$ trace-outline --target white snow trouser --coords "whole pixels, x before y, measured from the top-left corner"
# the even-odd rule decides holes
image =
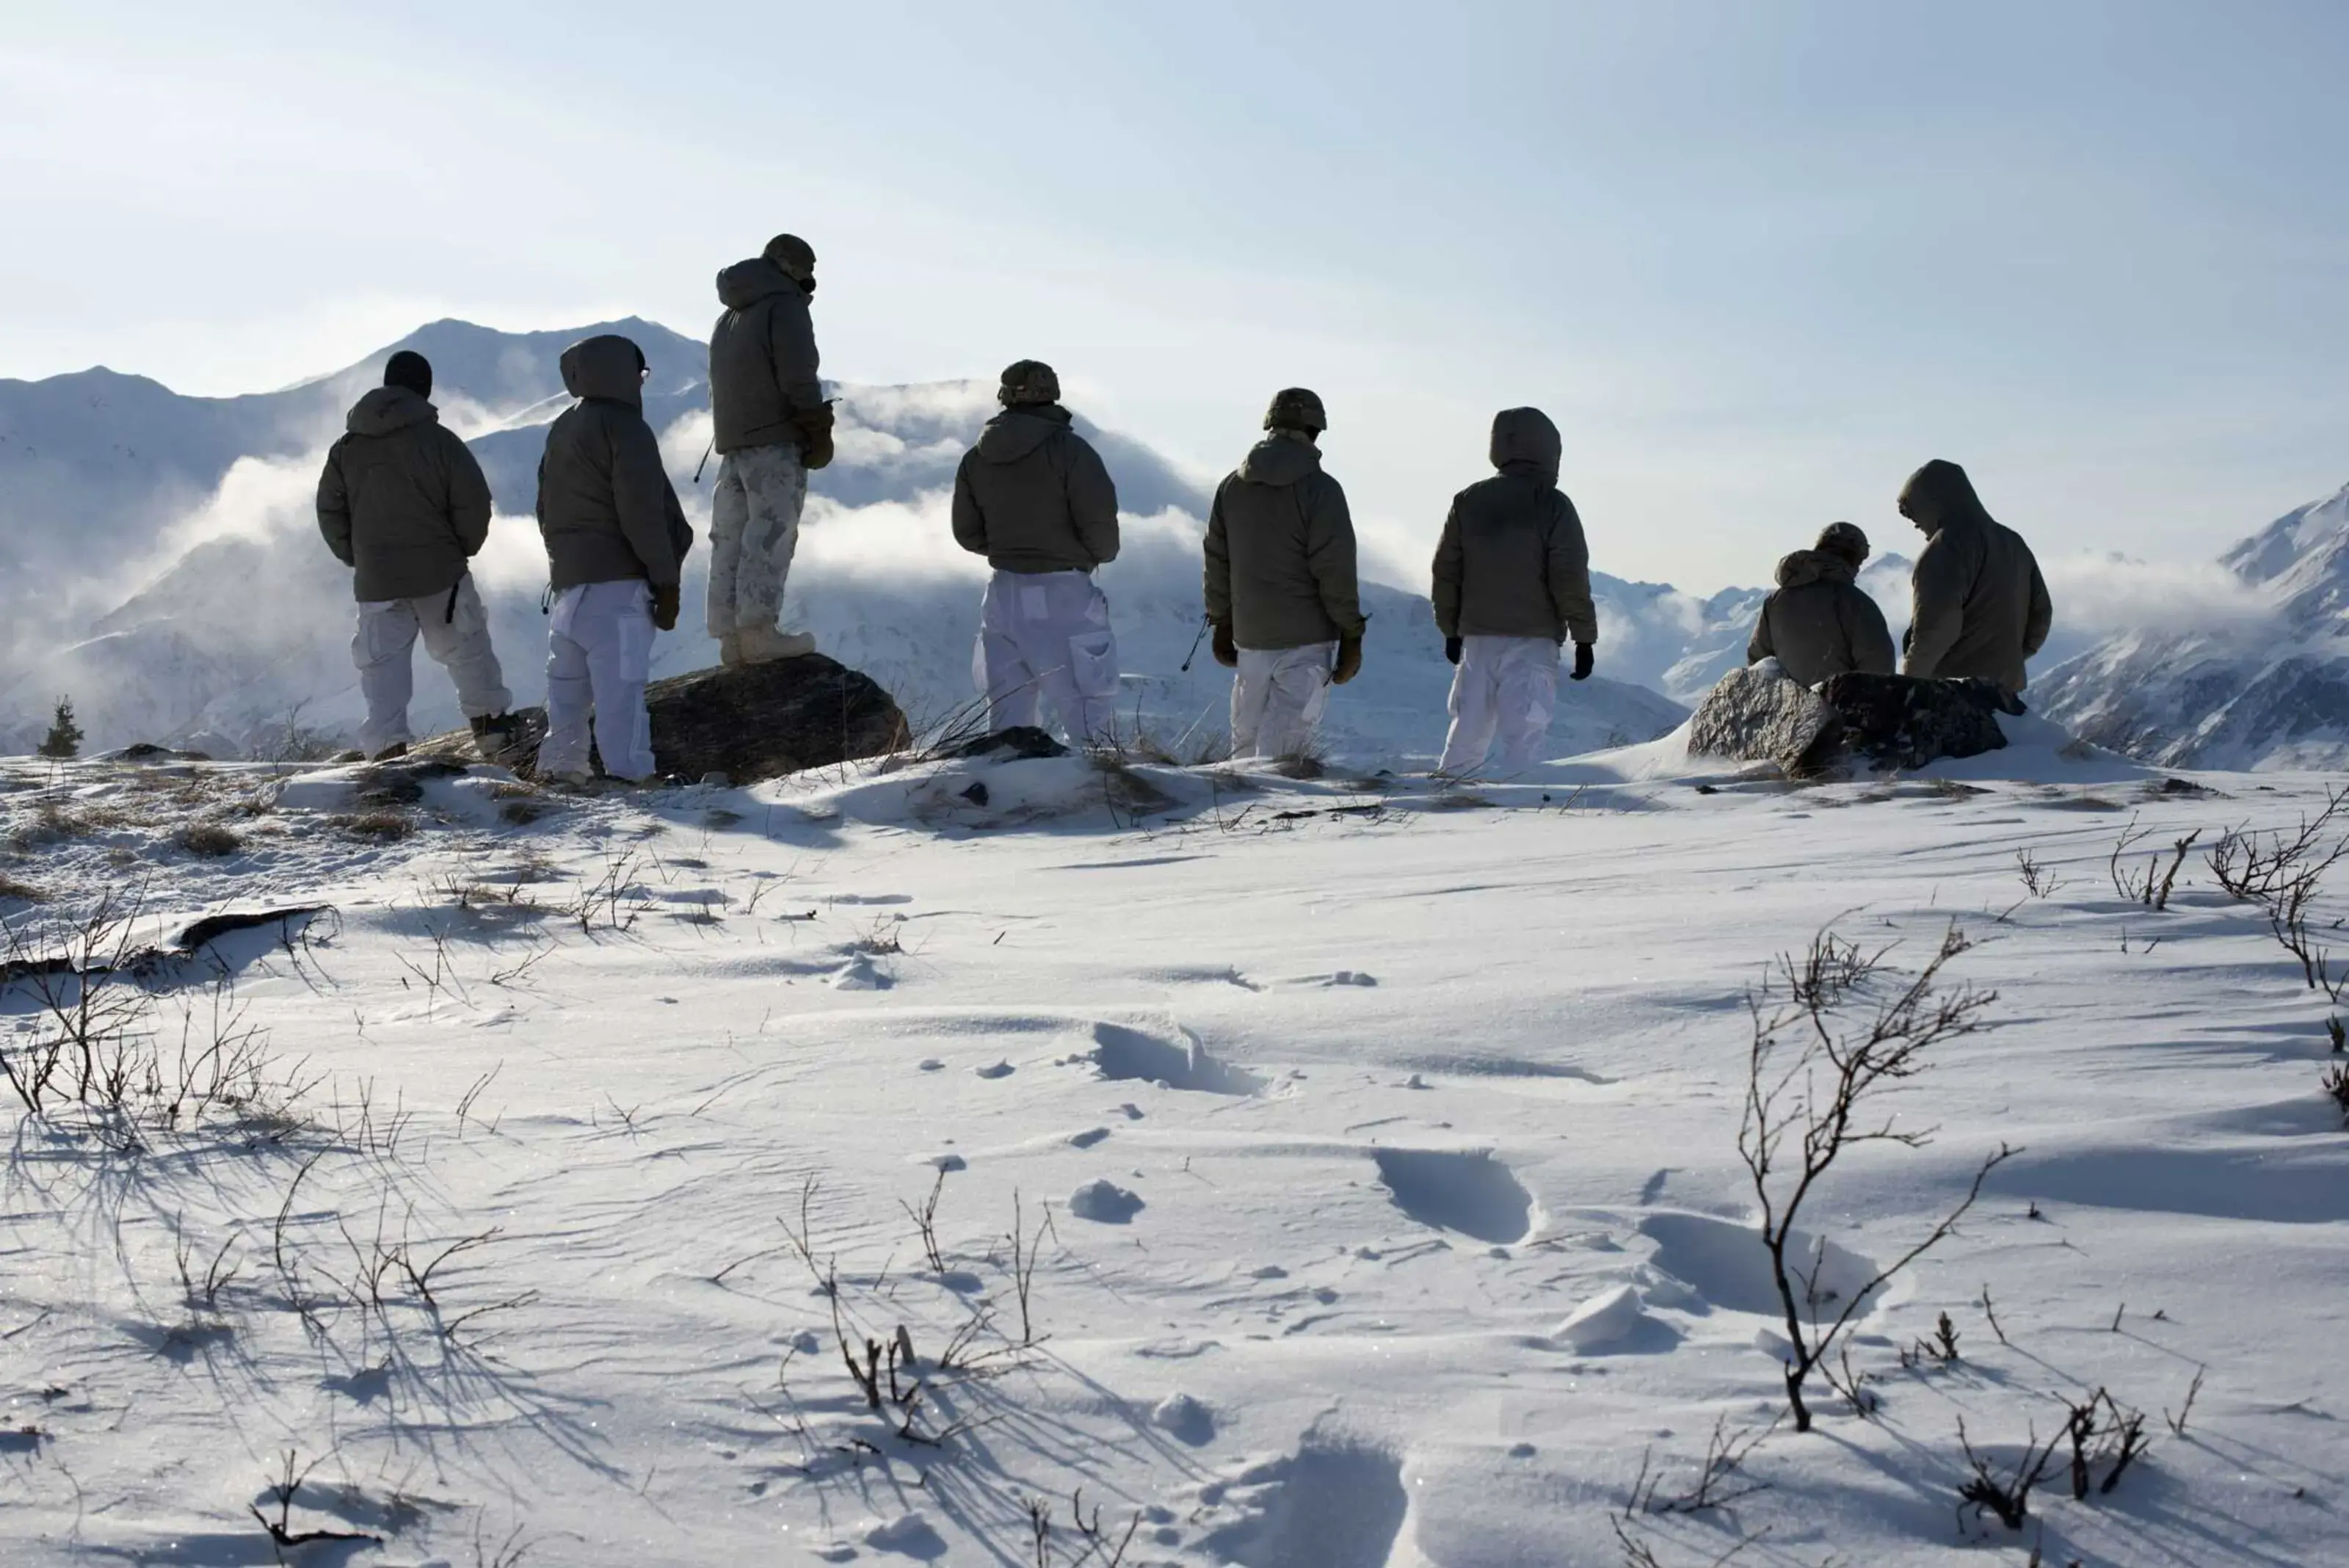
[[[430,657],[448,671],[457,689],[461,711],[469,719],[505,713],[512,703],[492,647],[486,613],[469,574],[450,590],[414,598],[360,603],[352,649],[368,713],[360,732],[360,749],[371,757],[395,744],[409,742],[409,708],[413,692],[412,649],[419,632]]]
[[[1463,639],[1463,650],[1448,701],[1452,721],[1438,771],[1456,776],[1472,773],[1483,764],[1496,737],[1501,746],[1500,769],[1517,773],[1536,763],[1556,706],[1561,645],[1544,638],[1469,636]]]
[[[593,711],[595,746],[607,774],[632,781],[647,780],[656,771],[645,692],[656,629],[651,619],[651,588],[641,579],[574,585],[558,595],[551,610],[547,684],[547,730],[536,764],[542,776],[589,771],[589,720]]]
[[[753,628],[772,629],[779,625],[787,580],[795,552],[809,479],[797,445],[788,441],[739,450],[722,456],[713,497],[707,628],[714,639]]]
[[[1233,756],[1277,758],[1301,754],[1315,736],[1330,700],[1338,644],[1330,642],[1277,650],[1238,649],[1238,663],[1231,697],[1231,732]]]
[[[1105,597],[1088,574],[1074,570],[1033,574],[997,570],[990,578],[983,602],[981,628],[975,650],[974,680],[988,701],[990,730],[1037,724],[1041,699],[1046,697],[1071,742],[1106,742],[1113,736],[1120,660]]]

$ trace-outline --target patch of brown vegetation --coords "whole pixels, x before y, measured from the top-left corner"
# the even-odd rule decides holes
[[[195,823],[183,827],[174,836],[174,842],[185,852],[202,857],[223,857],[242,853],[245,843],[238,834],[220,823]]]

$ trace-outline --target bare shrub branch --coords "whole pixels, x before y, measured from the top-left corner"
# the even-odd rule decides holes
[[[1775,975],[1749,1001],[1752,1026],[1747,1091],[1737,1146],[1758,1200],[1758,1231],[1769,1254],[1789,1344],[1785,1379],[1796,1432],[1809,1431],[1813,1417],[1803,1391],[1814,1370],[1828,1371],[1837,1342],[1880,1287],[1951,1234],[1977,1199],[1990,1172],[2017,1151],[2003,1145],[1980,1166],[1964,1198],[1920,1241],[1842,1301],[1831,1319],[1820,1314],[1837,1296],[1820,1293],[1825,1242],[1807,1266],[1801,1257],[1797,1221],[1818,1184],[1847,1150],[1876,1142],[1917,1148],[1930,1141],[1930,1130],[1909,1131],[1870,1111],[1872,1101],[1919,1075],[1935,1047],[1982,1030],[1995,992],[1943,984],[1943,970],[1971,945],[1953,923],[1924,968],[1851,1023],[1844,1013],[1877,980],[1887,948],[1868,953],[1827,930],[1816,936],[1803,957],[1782,956]],[[1845,1391],[1865,1408],[1856,1387]]]

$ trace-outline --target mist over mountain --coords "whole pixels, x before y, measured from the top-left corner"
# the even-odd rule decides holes
[[[2089,741],[2166,765],[2219,769],[2331,768],[2349,761],[2349,486],[2295,510],[2227,551],[2208,577],[2180,585],[2151,618],[2150,629],[2123,631],[2063,665],[2035,685],[2032,696],[2044,711]]]
[[[703,343],[636,317],[557,331],[513,334],[456,320],[434,322],[343,369],[272,392],[219,399],[183,397],[148,379],[101,369],[0,388],[0,751],[29,750],[57,696],[72,695],[95,747],[150,739],[234,755],[273,755],[295,739],[351,734],[362,711],[349,659],[349,578],[317,537],[312,504],[321,455],[392,351],[413,348],[433,360],[441,416],[478,453],[499,511],[476,571],[517,700],[543,694],[544,562],[531,512],[545,427],[568,403],[557,369],[561,348],[595,331],[623,332],[644,347],[651,369],[645,405],[688,513],[705,535],[714,460],[695,481],[710,434]],[[2034,667],[2033,704],[2099,743],[2174,766],[2329,765],[2349,758],[2349,491],[2290,514],[2206,569],[2179,572],[2089,557],[2047,560],[2058,629]],[[952,545],[947,513],[955,464],[995,408],[991,383],[963,380],[899,386],[828,385],[839,399],[836,462],[815,475],[786,618],[888,685],[917,717],[943,715],[967,703],[983,565]],[[1118,483],[1128,537],[1123,556],[1103,572],[1128,673],[1121,707],[1150,729],[1204,741],[1221,732],[1227,677],[1192,646],[1200,623],[1198,542],[1213,482],[1078,415]],[[1599,678],[1565,690],[1551,740],[1559,755],[1668,730],[1743,653],[1765,589],[1730,588],[1704,597],[1593,572],[1601,631]],[[1423,762],[1440,746],[1449,675],[1423,594],[1424,563],[1364,559],[1365,600],[1373,616],[1365,675],[1332,706],[1330,742],[1365,760]],[[710,664],[716,649],[696,624],[706,549],[688,562],[686,623],[658,644],[657,673]],[[1882,536],[1860,583],[1903,626],[1909,562]],[[435,670],[419,669],[417,726],[454,726],[455,701]],[[1589,520],[1594,559],[1608,558],[1606,520]]]
[[[652,370],[645,405],[688,513],[705,535],[714,461],[695,482],[709,434],[702,344],[635,318],[555,332],[512,335],[453,320],[435,323],[344,369],[274,393],[228,399],[183,399],[151,381],[101,369],[36,383],[0,382],[0,545],[16,565],[0,596],[9,634],[0,680],[0,751],[31,747],[57,695],[73,696],[93,747],[148,739],[228,754],[272,755],[303,741],[353,732],[362,711],[348,655],[349,575],[318,540],[313,506],[317,467],[346,411],[398,348],[415,348],[435,364],[435,402],[480,457],[498,506],[489,545],[474,564],[509,684],[524,703],[543,694],[543,554],[531,514],[544,428],[567,403],[556,363],[563,347],[595,331],[622,331],[644,347]],[[838,386],[837,457],[813,482],[785,620],[814,631],[825,650],[876,676],[918,720],[947,715],[972,700],[972,647],[986,566],[953,545],[947,516],[955,466],[995,407],[991,383],[956,381],[897,387]],[[1078,416],[1117,481],[1127,535],[1121,559],[1103,571],[1127,672],[1120,710],[1152,732],[1200,747],[1222,732],[1229,677],[1194,646],[1199,628],[1199,541],[1211,486],[1133,439]],[[1335,703],[1326,734],[1334,750],[1367,760],[1422,761],[1440,747],[1449,673],[1424,597],[1366,580],[1363,597],[1374,621],[1366,671]],[[1670,588],[1598,582],[1609,626],[1608,676],[1568,690],[1552,732],[1560,753],[1651,737],[1677,724],[1684,711],[1654,689],[1705,620]],[[657,645],[657,675],[712,664],[716,647],[696,625],[707,552],[697,548],[687,567],[685,622]],[[429,668],[420,669],[413,718],[420,731],[457,723],[453,697]]]

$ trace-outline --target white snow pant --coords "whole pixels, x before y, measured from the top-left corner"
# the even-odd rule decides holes
[[[1040,700],[1047,697],[1071,742],[1106,742],[1113,736],[1120,662],[1105,597],[1088,574],[1075,570],[1027,574],[999,570],[992,575],[984,597],[981,628],[975,650],[974,680],[988,703],[990,730],[1037,724]]]
[[[575,585],[558,595],[551,611],[547,685],[547,729],[536,763],[542,776],[589,771],[589,721],[593,711],[595,746],[607,774],[633,781],[647,780],[656,771],[645,692],[656,629],[651,619],[651,588],[646,581],[634,579]]]
[[[450,590],[414,598],[360,603],[352,649],[368,713],[360,732],[360,749],[371,757],[395,744],[409,742],[409,708],[413,692],[412,649],[419,632],[430,657],[448,671],[457,689],[460,709],[468,719],[503,714],[512,703],[492,647],[485,610],[469,574]]]
[[[1452,720],[1439,767],[1441,773],[1460,776],[1482,766],[1496,736],[1501,745],[1500,769],[1517,773],[1537,761],[1556,704],[1561,646],[1545,638],[1469,636],[1464,638],[1448,705]]]
[[[771,629],[778,627],[807,491],[807,472],[796,444],[789,441],[744,449],[723,455],[713,497],[707,628],[714,639],[753,628]]]
[[[1330,642],[1278,650],[1238,649],[1238,663],[1231,697],[1231,738],[1234,757],[1286,757],[1302,753],[1313,739],[1329,703],[1338,644]]]

